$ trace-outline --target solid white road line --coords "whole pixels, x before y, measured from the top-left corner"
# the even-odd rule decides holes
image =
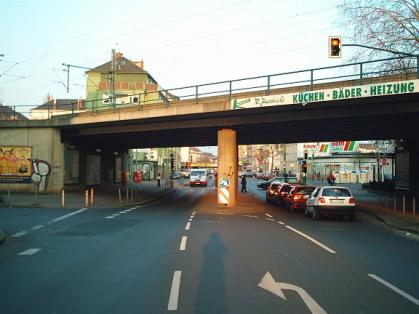
[[[287,225],[286,228],[287,228],[304,237],[310,241],[314,243],[324,249],[330,253],[335,254],[336,252],[328,247],[324,245],[316,240],[300,231],[297,230]]]
[[[191,223],[189,221],[186,225],[185,230],[190,230]]]
[[[29,233],[28,232],[24,230],[25,231],[21,231],[16,233],[12,235],[12,237],[16,237],[17,238],[25,235]]]
[[[63,220],[72,216],[83,212],[87,210],[89,208],[82,208],[82,209],[75,211],[63,216],[61,216],[51,220],[49,223],[56,222]]]
[[[267,213],[265,213],[266,216],[270,218],[273,218],[273,216]]]
[[[410,295],[396,287],[390,283],[379,277],[374,274],[368,274],[368,276],[369,276],[387,287],[399,294],[410,301],[419,306],[419,300]]]
[[[168,311],[173,311],[177,310],[178,304],[179,292],[181,276],[181,271],[175,271],[173,277],[171,289],[168,306]]]
[[[32,229],[33,231],[43,228],[43,225],[36,225],[38,226],[34,226]]]
[[[33,248],[26,250],[19,253],[18,255],[32,255],[36,253],[42,249],[39,248]]]
[[[281,221],[278,221],[279,224],[284,225],[285,223]]]
[[[186,249],[187,236],[183,236],[181,240],[181,242],[179,250],[183,251],[187,250]]]

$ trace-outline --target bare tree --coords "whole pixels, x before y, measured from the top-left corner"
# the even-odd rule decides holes
[[[414,54],[419,54],[419,17],[418,4],[417,0],[343,0],[339,7],[342,18],[343,28],[348,31],[345,38],[353,43],[360,44],[386,49]],[[379,70],[399,72],[403,68],[402,72],[411,72],[415,71],[417,64],[417,58],[404,58],[383,63],[378,66]],[[355,53],[351,61],[389,57],[389,53],[375,50],[358,49]]]

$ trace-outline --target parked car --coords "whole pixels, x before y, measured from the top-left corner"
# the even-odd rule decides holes
[[[306,216],[312,216],[316,220],[320,219],[322,215],[344,216],[348,216],[350,220],[356,220],[356,206],[355,199],[349,189],[345,187],[327,186],[323,187],[317,187],[308,200],[305,212]]]
[[[285,208],[285,200],[287,197],[289,193],[294,186],[295,185],[291,185],[285,182],[284,182],[278,190],[278,194],[276,196],[276,204],[280,206]]]
[[[263,189],[266,190],[269,185],[273,182],[286,182],[292,184],[298,184],[300,181],[295,177],[275,177],[269,180],[257,183],[257,188]]]
[[[284,207],[290,210],[291,211],[301,210],[305,210],[307,201],[310,197],[310,196],[315,189],[317,187],[313,186],[307,186],[297,185],[292,188],[289,192],[287,196],[284,201],[285,201]]]
[[[266,202],[271,203],[272,203],[276,201],[276,197],[278,194],[278,190],[282,184],[281,182],[272,182],[269,186],[266,191]]]
[[[181,173],[179,172],[173,172],[171,176],[172,179],[180,179],[181,175]]]
[[[251,172],[246,172],[244,173],[239,174],[239,178],[241,178],[244,174],[246,177],[247,178],[255,178],[256,176],[257,175]]]

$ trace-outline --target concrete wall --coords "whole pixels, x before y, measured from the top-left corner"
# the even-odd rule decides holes
[[[64,146],[61,142],[61,138],[60,129],[51,127],[31,128],[0,128],[0,146],[28,146],[32,147],[32,159],[37,159],[46,161],[50,165],[51,170],[48,176],[47,184],[45,192],[58,192],[63,188],[64,182]],[[34,191],[34,184],[12,184],[0,183],[0,190],[7,191],[9,188],[13,191],[25,191],[30,192]]]

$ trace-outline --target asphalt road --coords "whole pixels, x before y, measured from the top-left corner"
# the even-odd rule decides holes
[[[200,199],[209,189],[197,187],[181,190],[152,204],[125,209],[50,209],[0,208],[0,221],[3,229],[10,236],[0,248],[0,313],[164,313],[168,312],[195,313],[419,313],[419,241],[361,217],[355,222],[332,219],[313,221],[302,214],[292,213],[267,204],[265,213],[258,215],[227,215],[205,214],[199,212]],[[264,192],[255,189],[253,181],[249,180],[249,189],[264,201]]]

